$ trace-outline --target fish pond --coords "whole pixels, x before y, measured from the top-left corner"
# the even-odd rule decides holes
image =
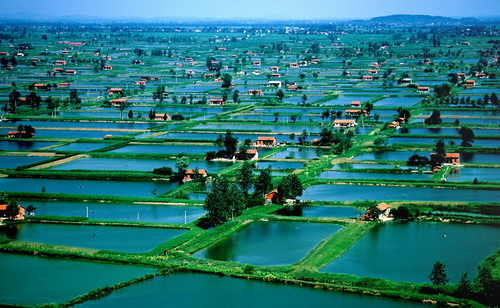
[[[271,266],[291,264],[297,262],[324,239],[338,232],[342,227],[338,225],[275,221],[259,221],[251,224],[231,236],[221,239],[207,248],[192,255],[195,257],[226,261],[232,261],[263,266]]]
[[[152,197],[157,194],[158,195],[163,194],[178,186],[178,183],[171,183],[167,181],[116,181],[94,180],[86,180],[80,179],[76,180],[58,179],[22,178],[0,178],[0,185],[3,191],[37,192],[58,193],[78,194],[99,195],[125,196],[134,197]]]
[[[500,190],[470,189],[432,188],[416,187],[394,186],[351,185],[315,185],[305,189],[301,198],[302,200],[323,201],[351,201],[367,199],[367,200],[388,201],[444,201],[477,202],[498,202],[500,199]]]
[[[152,228],[123,227],[119,226],[83,225],[50,224],[42,223],[26,223],[24,224],[12,225],[0,227],[0,238],[12,239],[18,241],[33,242],[101,250],[109,250],[132,253],[142,253],[150,251],[157,246],[174,238],[186,232],[186,230],[180,229]]]
[[[84,202],[58,201],[32,200],[23,200],[18,202],[25,207],[32,204],[36,208],[35,215],[75,216],[84,217],[88,215],[88,218],[93,219],[113,220],[122,221],[136,221],[162,223],[183,224],[185,219],[188,224],[206,213],[202,207],[186,206],[174,206],[159,204],[104,203]]]
[[[86,302],[75,307],[160,307],[168,303],[174,303],[178,306],[189,308],[205,307],[212,308],[237,306],[242,308],[265,307],[336,307],[354,308],[361,307],[384,308],[401,308],[427,307],[427,305],[420,303],[407,302],[371,296],[335,292],[284,284],[268,283],[252,280],[235,278],[224,276],[193,273],[176,273],[168,275],[161,276],[118,290],[103,298]]]
[[[446,266],[447,275],[451,283],[458,283],[462,274],[468,271],[469,277],[474,277],[477,273],[477,267],[482,261],[500,247],[500,226],[419,222],[388,222],[374,227],[360,239],[346,252],[340,257],[321,269],[322,272],[346,273],[355,275],[382,278],[399,281],[406,281],[419,283],[430,282],[428,277],[435,261],[443,262]]]
[[[156,269],[144,267],[79,261],[64,259],[52,259],[34,256],[0,253],[0,270],[3,282],[0,291],[0,303],[6,304],[31,306],[49,303],[64,303],[78,296],[98,288],[112,285],[151,273],[155,273]]]

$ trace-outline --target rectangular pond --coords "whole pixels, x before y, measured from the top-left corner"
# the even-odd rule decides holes
[[[192,132],[168,132],[168,133],[160,135],[154,138],[171,139],[175,139],[212,140],[215,142],[216,139],[219,135],[219,133]],[[290,142],[289,135],[284,134],[280,135],[276,134],[252,134],[238,133],[234,132],[231,134],[239,140],[237,141],[244,141],[245,139],[249,139],[253,141],[257,140],[258,136],[263,136],[276,137],[277,142],[283,142],[281,141]]]
[[[186,232],[186,230],[180,229],[152,228],[125,227],[115,226],[83,225],[56,224],[36,223],[25,223],[22,224],[0,227],[0,238],[12,239],[18,241],[33,242],[93,249],[102,250],[109,250],[133,253],[142,253],[150,251],[157,246],[174,238]]]
[[[433,174],[427,174],[412,172],[387,173],[377,172],[353,172],[331,171],[325,171],[316,176],[319,178],[345,179],[380,179],[403,180],[431,180]]]
[[[312,148],[288,148],[275,154],[269,157],[269,158],[274,159],[312,159],[319,157],[318,156],[316,149]],[[322,151],[320,151],[318,155],[322,155]]]
[[[186,218],[186,223],[190,223],[206,213],[202,207],[186,206],[173,206],[161,204],[143,204],[121,203],[106,203],[67,201],[39,200],[21,200],[17,202],[26,208],[29,205],[36,207],[35,215],[79,216],[84,218],[88,213],[88,218],[93,219],[113,220],[122,221],[136,221],[161,223],[184,224]]]
[[[378,107],[400,107],[398,106],[407,107],[412,106],[416,104],[422,100],[422,97],[388,97],[376,102],[374,105]]]
[[[0,150],[12,151],[29,150],[37,150],[52,146],[57,144],[57,142],[53,142],[31,141],[25,141],[7,140],[3,140],[1,141],[0,142]]]
[[[500,199],[500,190],[472,189],[429,188],[419,187],[392,186],[352,185],[328,185],[319,185],[311,186],[305,189],[301,198],[302,200],[323,201],[351,201],[367,199],[367,200],[388,201],[444,201],[471,202],[498,202]]]
[[[180,145],[162,145],[140,144],[132,144],[134,145],[129,145],[109,151],[109,152],[120,153],[168,153],[175,154],[179,153],[196,154],[203,154],[209,151],[216,151],[219,149],[217,146],[209,145],[203,145],[197,146],[192,144]]]
[[[48,168],[54,170],[102,170],[125,171],[152,171],[156,168],[159,168],[165,166],[173,168],[171,169],[176,169],[174,160],[158,160],[136,159],[108,158],[99,158],[85,157]],[[191,161],[188,168],[193,169],[198,168],[207,170],[208,173],[217,172],[227,167],[231,166],[234,162],[210,161]]]
[[[291,308],[308,307],[335,307],[356,308],[360,307],[383,308],[406,308],[427,307],[426,304],[401,301],[379,297],[335,292],[286,284],[270,283],[246,279],[241,279],[224,276],[195,273],[178,273],[162,276],[158,276],[152,279],[117,290],[108,296],[97,300],[89,301],[75,307],[86,307],[90,308],[97,307],[161,307],[168,303],[175,303],[185,308],[195,308],[202,307],[209,308],[232,307],[250,308],[255,307],[287,307]]]
[[[286,162],[281,161],[277,162],[261,162],[255,163],[256,168],[259,169],[264,169],[268,167],[269,165],[273,169],[299,169],[303,167],[305,163],[299,162]]]
[[[265,130],[270,132],[285,133],[301,133],[305,130],[310,133],[318,133],[322,131],[322,127],[316,126],[296,125],[298,126],[284,125],[266,125],[252,124],[254,125],[247,124],[243,125],[233,124],[204,124],[193,127],[193,129],[209,129],[221,131],[232,130],[251,130],[249,131]]]
[[[277,221],[261,221],[252,223],[233,235],[220,240],[205,249],[195,253],[193,256],[202,258],[226,261],[232,261],[257,265],[262,266],[273,266],[291,264],[297,262],[324,239],[339,231],[342,227],[338,225]]]
[[[103,148],[111,145],[111,143],[104,143],[74,142],[76,143],[72,143],[65,145],[59,146],[52,148],[52,150],[57,151],[91,151]]]
[[[466,167],[468,168],[453,168],[450,173],[446,176],[447,181],[473,181],[476,177],[480,181],[500,181],[500,168],[473,168]]]
[[[396,131],[397,133],[404,134],[427,134],[448,135],[456,135],[458,138],[458,131],[460,127],[456,128],[402,128]],[[500,129],[484,129],[473,128],[474,135],[500,135]]]
[[[279,210],[276,214],[286,216],[316,217],[336,217],[351,218],[355,218],[360,216],[360,210],[353,207],[341,206],[306,206],[296,205],[294,206],[288,206],[284,208]]]
[[[53,259],[34,256],[0,253],[0,270],[3,282],[0,291],[0,303],[6,304],[31,306],[52,303],[62,304],[78,296],[98,288],[112,285],[151,273],[155,273],[156,269],[144,267],[79,261],[64,259]]]
[[[0,168],[4,168],[11,169],[16,168],[20,166],[28,165],[38,163],[48,159],[50,159],[50,157],[38,156],[12,156],[0,155]]]
[[[340,257],[321,269],[321,272],[347,273],[359,276],[366,276],[419,283],[430,282],[428,277],[436,260],[445,263],[447,275],[451,283],[458,283],[462,274],[468,272],[470,279],[477,274],[477,267],[482,261],[500,247],[500,227],[480,225],[419,222],[392,222],[378,225],[369,231],[346,252]]]
[[[395,168],[395,164],[368,164],[348,163],[342,163],[334,165],[332,169],[391,169]]]
[[[48,193],[60,193],[77,194],[100,195],[124,196],[135,197],[153,197],[157,195],[163,194],[177,187],[178,183],[171,183],[167,181],[117,181],[95,180],[87,180],[79,179],[75,180],[61,179],[20,178],[0,178],[0,186],[3,191],[36,192],[42,192],[43,188]]]

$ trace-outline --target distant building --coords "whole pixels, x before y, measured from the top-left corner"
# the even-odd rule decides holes
[[[186,173],[183,179],[184,182],[188,182],[200,177],[207,177],[207,171],[204,169],[187,169]]]
[[[355,120],[350,120],[336,119],[334,122],[334,127],[339,128],[347,128],[356,126],[357,124]]]
[[[9,218],[11,217],[7,217],[7,204],[0,204],[0,218]],[[18,206],[19,208],[19,214],[14,217],[11,218],[13,219],[20,220],[24,219],[25,215],[25,211],[24,207],[20,206]]]
[[[256,141],[253,142],[254,147],[272,147],[277,145],[277,142],[275,137],[258,137]]]

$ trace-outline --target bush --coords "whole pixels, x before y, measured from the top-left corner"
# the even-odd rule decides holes
[[[152,173],[154,174],[161,175],[172,175],[173,171],[172,172],[172,168],[164,166],[164,167],[154,169]]]

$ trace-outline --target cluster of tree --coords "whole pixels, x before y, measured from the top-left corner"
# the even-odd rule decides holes
[[[471,299],[480,302],[489,306],[495,306],[498,302],[498,294],[500,294],[500,281],[494,279],[491,268],[487,266],[479,267],[477,276],[474,279],[474,283],[469,279],[467,271],[462,275],[459,283],[454,288],[445,288],[449,282],[449,279],[446,272],[446,268],[445,264],[439,261],[436,261],[433,266],[431,272],[428,276],[434,288],[423,287],[421,291],[425,291],[427,293],[438,293],[449,292],[454,296],[460,298]]]
[[[238,142],[238,138],[234,137],[231,131],[227,130],[225,135],[221,134],[220,133],[215,141],[215,145],[219,147],[219,151],[217,152],[216,156],[220,158],[225,158],[232,159],[236,153]]]
[[[425,119],[424,122],[424,123],[428,125],[441,124],[442,122],[441,116],[440,115],[440,111],[438,110],[433,110],[433,111],[430,117]]]
[[[0,59],[0,63],[3,69],[4,68],[8,68],[6,67],[10,64],[9,63],[14,67],[17,66],[17,58],[14,56],[13,56],[9,59],[3,57]]]
[[[474,142],[475,135],[472,129],[467,127],[461,127],[458,133],[461,136],[462,140],[461,146],[467,147],[471,147],[473,142]]]

